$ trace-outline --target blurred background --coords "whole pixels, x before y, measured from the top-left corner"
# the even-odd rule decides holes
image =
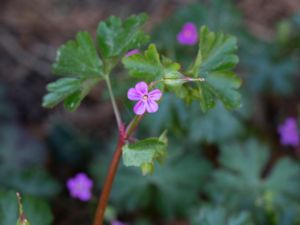
[[[15,191],[20,191],[24,197],[24,207],[33,225],[87,225],[91,223],[106,172],[116,141],[117,130],[112,109],[104,83],[94,89],[76,112],[69,113],[61,106],[49,111],[40,106],[46,91],[46,84],[56,79],[51,72],[51,65],[55,59],[56,49],[67,40],[74,38],[77,31],[86,30],[95,35],[98,22],[113,14],[124,18],[134,13],[147,12],[150,16],[145,30],[152,35],[151,42],[155,43],[163,54],[179,62],[185,67],[191,63],[196,54],[197,48],[177,44],[176,36],[185,22],[193,22],[199,26],[206,25],[211,29],[235,35],[238,39],[240,63],[236,71],[243,80],[241,91],[243,96],[242,108],[232,111],[225,110],[221,104],[206,114],[202,114],[198,102],[187,106],[173,95],[165,94],[158,113],[146,116],[138,132],[139,137],[156,136],[168,128],[169,144],[169,156],[166,164],[157,167],[153,175],[143,177],[137,168],[126,168],[121,165],[112,191],[107,223],[111,219],[117,219],[129,224],[144,225],[192,225],[300,225],[300,144],[284,144],[278,128],[289,118],[295,120],[298,128],[285,131],[299,137],[300,92],[300,0],[165,0],[63,0],[2,0],[0,6],[0,225],[15,224],[16,203]],[[70,198],[65,182],[79,172],[85,172],[94,180],[93,197],[88,203]],[[122,69],[116,69],[113,84],[123,116],[127,122],[133,117],[132,104],[126,100],[126,92],[132,84]]]

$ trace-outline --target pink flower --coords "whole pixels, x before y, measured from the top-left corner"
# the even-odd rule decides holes
[[[126,224],[117,220],[113,220],[111,223],[111,225],[129,225],[127,224]]]
[[[140,52],[140,50],[138,49],[134,49],[129,51],[124,55],[127,57],[131,56],[135,54],[139,54]]]
[[[299,139],[299,135],[298,131],[297,122],[295,118],[289,117],[291,118],[287,118],[278,128],[278,131],[280,135],[280,141],[282,145],[285,145],[298,146],[300,141]]]
[[[75,177],[71,178],[67,181],[67,187],[70,193],[70,194],[73,198],[77,198],[81,200],[82,201],[87,201],[91,199],[91,190],[93,186],[93,181],[84,173],[78,173]]]
[[[178,34],[177,36],[177,40],[180,44],[185,45],[193,45],[197,43],[198,37],[197,28],[195,24],[191,22],[187,22],[189,23],[185,23],[181,30]]]
[[[157,112],[158,108],[159,108],[157,103],[155,102],[157,101],[161,98],[162,94],[160,90],[159,89],[155,89],[149,92],[148,91],[148,85],[144,82],[140,82],[135,85],[135,88],[130,88],[127,93],[128,99],[134,101],[138,101],[135,105],[133,109],[134,109],[135,114],[140,115],[144,114],[146,110],[148,113],[152,113]]]

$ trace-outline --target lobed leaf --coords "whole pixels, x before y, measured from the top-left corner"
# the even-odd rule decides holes
[[[49,84],[48,83],[47,89],[49,93],[43,97],[43,107],[51,108],[63,101],[66,108],[70,111],[76,110],[85,96],[89,93],[92,87],[104,78],[103,64],[97,53],[96,49],[94,46],[93,41],[89,33],[85,32],[79,32],[76,37],[76,40],[69,41],[64,45],[58,49],[57,54],[56,62],[53,66],[53,72],[58,75],[67,76]]]
[[[205,82],[198,82],[195,89],[199,92],[198,96],[202,110],[207,111],[215,106],[217,99],[221,100],[225,107],[230,109],[238,107],[240,104],[240,95],[237,91],[241,84],[240,78],[236,76],[236,74],[232,72],[233,67],[238,63],[238,58],[235,53],[237,49],[237,42],[235,37],[221,33],[210,32],[205,26],[200,29],[200,38],[198,55],[190,71],[193,77],[200,77],[205,79]]]
[[[43,106],[48,108],[52,108],[59,103],[63,101],[65,106],[69,111],[73,111],[77,109],[81,102],[84,98],[89,93],[93,86],[97,84],[102,78],[96,77],[91,78],[62,78],[58,80],[47,85],[48,94],[44,96],[43,101]]]
[[[119,18],[114,16],[109,17],[106,21],[100,22],[97,31],[97,40],[98,44],[101,54],[104,58],[108,58],[122,55],[123,54],[132,49],[138,48],[142,45],[148,42],[149,36],[144,33],[141,28],[145,23],[148,18],[146,14],[142,13],[138,15],[131,16],[123,21]]]
[[[228,207],[232,206],[236,209],[244,208],[250,210],[255,214],[254,210],[275,213],[277,220],[283,219],[288,211],[297,213],[300,209],[294,206],[299,204],[300,196],[298,189],[299,185],[300,167],[296,163],[289,159],[285,158],[279,159],[273,166],[268,174],[264,175],[265,170],[269,159],[269,151],[268,147],[254,140],[250,140],[242,144],[233,144],[227,145],[221,149],[220,163],[223,168],[214,171],[213,180],[208,189],[216,200],[221,199],[225,202]],[[293,207],[288,208],[286,206],[288,205]],[[294,216],[291,220],[296,220]]]
[[[98,55],[91,36],[88,32],[79,32],[76,36],[76,40],[72,40],[67,42],[66,44],[61,46],[58,50],[55,64],[53,66],[53,72],[58,75],[65,76],[90,77],[97,76],[103,76],[103,64],[101,60]]]

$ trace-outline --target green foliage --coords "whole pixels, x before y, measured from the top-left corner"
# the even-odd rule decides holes
[[[53,67],[53,72],[58,75],[65,76],[90,77],[97,77],[103,75],[103,64],[98,55],[93,42],[91,35],[87,32],[78,32],[75,40],[69,41],[58,49],[56,61]]]
[[[242,121],[237,115],[244,115],[245,113],[240,111],[242,110],[231,112],[225,109],[223,105],[219,102],[214,109],[211,110],[207,113],[202,112],[198,104],[195,102],[189,105],[184,104],[184,102],[178,99],[173,94],[165,93],[161,102],[159,111],[149,117],[144,117],[140,132],[147,132],[147,135],[153,135],[162,132],[167,126],[170,135],[174,135],[182,140],[181,145],[193,150],[197,150],[197,145],[202,142],[215,143],[222,143],[227,141],[234,140],[239,136],[243,135],[246,130]]]
[[[222,207],[205,207],[200,209],[198,213],[192,220],[192,225],[253,225],[253,224],[250,220],[249,214],[245,212],[241,212],[235,215],[234,215],[224,208]]]
[[[129,50],[141,47],[144,44],[148,42],[149,36],[145,35],[141,29],[143,25],[144,25],[148,18],[146,14],[142,13],[138,15],[133,15],[123,21],[119,18],[114,16],[109,17],[106,21],[100,22],[97,31],[97,38],[98,44],[101,54],[105,58],[109,58],[113,57],[120,56],[125,53]]]
[[[0,154],[0,183],[1,187],[18,190],[23,193],[35,195],[41,197],[54,197],[60,190],[60,186],[57,181],[46,172],[43,167],[45,160],[45,146],[32,137],[27,134],[25,130],[13,125],[7,125],[3,124],[0,128],[0,137],[1,141]]]
[[[143,211],[145,216],[166,217],[172,217],[176,215],[181,216],[185,216],[194,204],[200,200],[197,197],[202,188],[211,169],[210,163],[197,154],[191,154],[187,155],[177,150],[180,145],[173,143],[177,141],[173,140],[170,143],[170,154],[163,166],[157,165],[157,169],[150,175],[142,176],[139,171],[134,168],[122,166],[119,169],[112,191],[111,197],[112,203],[116,206],[118,210],[128,212]],[[92,173],[99,179],[99,172],[102,173],[101,180],[105,179],[105,169],[109,160],[102,156],[100,161],[98,160],[94,161]]]
[[[197,83],[196,91],[198,91],[198,96],[202,110],[206,111],[214,107],[217,99],[221,100],[225,106],[227,108],[231,109],[240,106],[240,94],[235,90],[241,86],[241,80],[231,71],[238,62],[238,58],[235,53],[237,49],[237,41],[235,37],[218,33],[210,32],[206,27],[202,27],[200,31],[200,38],[198,55],[190,71],[193,77],[200,77],[205,79],[205,81]]]
[[[41,200],[28,196],[24,196],[23,201],[23,205],[24,211],[28,220],[29,220],[31,225],[50,225],[53,219],[49,206]],[[8,192],[4,191],[0,191],[0,225],[16,224],[18,219],[18,206],[17,202],[16,193],[12,191]]]
[[[167,140],[164,133],[162,136],[158,138],[148,138],[137,142],[132,144],[127,144],[123,146],[123,157],[124,165],[127,166],[132,166],[141,167],[143,174],[152,173],[154,168],[154,161],[159,161],[157,162],[162,163],[164,162],[167,155]]]
[[[63,101],[66,108],[70,111],[75,111],[79,106],[81,102],[96,84],[103,79],[108,76],[111,70],[117,62],[115,57],[121,57],[127,51],[133,48],[137,48],[148,41],[148,36],[144,34],[141,28],[147,19],[145,13],[140,15],[132,16],[122,22],[122,19],[112,16],[106,21],[100,22],[97,32],[97,37],[100,53],[103,59],[100,58],[94,45],[91,35],[86,32],[79,32],[76,37],[76,40],[69,41],[58,49],[57,54],[56,62],[53,66],[53,72],[58,75],[65,76],[54,82],[48,84],[47,89],[49,93],[43,97],[43,107],[51,108]]]
[[[36,139],[28,134],[25,130],[18,126],[12,124],[2,123],[0,129],[0,162],[1,160],[0,167],[0,172],[6,170],[21,170],[25,167],[38,167],[42,166],[45,161],[46,155],[46,149],[44,145]],[[0,182],[4,179],[0,178]]]
[[[173,79],[181,77],[178,71],[180,69],[180,65],[176,63],[171,62],[165,58],[161,61],[159,54],[154,44],[150,44],[148,48],[145,52],[144,55],[140,54],[136,54],[129,57],[124,57],[123,60],[124,67],[128,69],[130,74],[136,77],[141,79],[145,79],[151,81],[157,80],[165,78]]]
[[[200,27],[204,25],[215,31],[224,31],[227,33],[233,33],[240,36],[240,34],[243,30],[242,21],[239,11],[231,1],[214,0],[199,3],[187,5],[181,8],[172,15],[169,19],[155,27],[153,37],[159,49],[166,55],[180,62],[184,66],[188,66],[198,50],[194,47],[182,46],[176,41],[176,36],[185,22],[192,22]]]
[[[28,169],[20,171],[16,170],[8,170],[4,168],[0,172],[0,185],[6,188],[17,190],[23,193],[32,195],[40,197],[52,197],[58,194],[60,190],[60,186],[57,181],[53,179],[50,175],[40,168],[32,169]]]
[[[51,83],[47,86],[47,90],[50,92],[44,97],[43,102],[44,107],[52,108],[60,102],[63,101],[65,106],[68,110],[73,111],[77,109],[84,97],[88,94],[92,87],[100,81],[104,77],[103,64],[97,53],[96,49],[94,46],[93,41],[89,33],[85,32],[79,32],[76,37],[76,41],[70,41],[58,49],[57,54],[56,62],[53,66],[53,72],[58,75],[67,76],[66,78],[62,78],[56,81]]]
[[[259,40],[251,39],[251,43],[252,47],[249,46],[247,52],[243,53],[241,63],[243,67],[247,72],[246,82],[247,86],[247,89],[251,91],[251,93],[256,92],[264,92],[275,93],[278,95],[287,95],[291,94],[294,89],[293,84],[295,73],[297,66],[297,62],[293,58],[289,57],[279,56],[284,50],[276,43],[265,43]]]
[[[235,138],[241,134],[245,130],[243,126],[242,121],[238,120],[235,114],[225,109],[224,106],[219,103],[215,108],[208,113],[202,113],[197,117],[196,114],[192,114],[193,118],[190,121],[189,137],[192,142],[205,141],[211,143],[221,143],[228,140]]]
[[[179,72],[180,65],[165,58],[161,61],[155,45],[150,45],[144,55],[138,54],[128,57],[123,57],[123,63],[133,76],[150,80],[162,81],[168,86],[170,91],[174,91],[179,97],[182,97],[189,102],[194,99],[200,100],[201,107],[204,112],[214,107],[216,103],[216,99],[220,99],[226,107],[230,109],[240,106],[240,94],[235,90],[240,87],[241,83],[240,79],[231,71],[238,61],[238,57],[234,54],[237,49],[236,39],[232,36],[211,32],[206,27],[202,27],[200,33],[200,41],[198,54],[195,62],[187,73],[190,77],[185,76]],[[195,81],[194,87],[190,85],[181,86],[188,81]]]
[[[258,224],[265,224],[268,220],[259,217],[272,216],[270,224],[277,224],[281,219],[285,217],[286,210],[285,206],[290,204],[289,211],[299,212],[297,205],[300,201],[300,194],[298,190],[300,183],[299,179],[300,173],[299,165],[287,158],[281,159],[274,165],[270,173],[265,177],[262,176],[269,159],[269,152],[268,147],[254,140],[250,140],[243,144],[233,144],[224,146],[221,150],[220,161],[222,168],[214,172],[212,183],[208,187],[209,191],[216,201],[224,201],[226,204],[238,209],[241,207],[253,211],[251,212],[261,211],[265,212],[264,216],[258,213],[254,214]],[[289,221],[295,221],[295,217]],[[292,222],[287,224],[293,224]]]
[[[85,135],[82,131],[78,129],[74,126],[64,121],[58,120],[52,126],[49,130],[48,137],[48,142],[53,154],[57,161],[61,162],[61,163],[70,165],[72,167],[81,167],[85,164],[90,160],[90,156],[94,149],[98,149],[100,148],[98,140],[97,142],[90,138]]]
[[[17,220],[17,212],[18,214],[17,201],[16,196],[14,192],[6,192],[0,191],[0,225],[2,225],[15,224]]]

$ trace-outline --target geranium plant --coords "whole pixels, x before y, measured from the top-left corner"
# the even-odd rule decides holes
[[[119,133],[119,137],[117,145],[100,198],[93,225],[101,225],[111,189],[121,156],[125,165],[140,167],[144,175],[151,173],[154,169],[155,161],[162,164],[167,156],[167,137],[165,132],[155,137],[149,137],[139,141],[134,137],[135,133],[144,116],[159,111],[159,105],[163,103],[163,96],[165,92],[171,92],[188,104],[193,101],[198,101],[202,110],[206,112],[213,108],[217,101],[221,101],[227,109],[232,109],[240,106],[240,95],[237,90],[241,84],[240,78],[232,71],[239,59],[236,54],[237,46],[237,41],[235,37],[210,31],[207,27],[201,27],[198,33],[198,28],[192,23],[183,24],[182,30],[177,35],[178,44],[187,45],[195,45],[198,41],[198,53],[188,68],[182,68],[179,63],[160,55],[154,43],[146,46],[150,39],[144,32],[142,28],[147,20],[146,14],[132,15],[125,20],[112,16],[105,21],[100,22],[97,31],[96,44],[89,32],[79,32],[74,40],[69,41],[58,49],[56,61],[53,66],[53,73],[61,77],[54,82],[48,84],[47,89],[49,93],[43,98],[43,107],[51,108],[62,102],[67,110],[74,111],[79,107],[83,99],[88,95],[92,88],[102,81],[106,82],[115,116]],[[116,66],[121,62],[131,77],[139,81],[127,93],[128,99],[136,102],[132,109],[136,116],[130,121],[123,121],[111,84],[111,76]],[[80,174],[67,182],[71,195],[85,201],[90,197],[90,190],[92,183],[85,174]]]

